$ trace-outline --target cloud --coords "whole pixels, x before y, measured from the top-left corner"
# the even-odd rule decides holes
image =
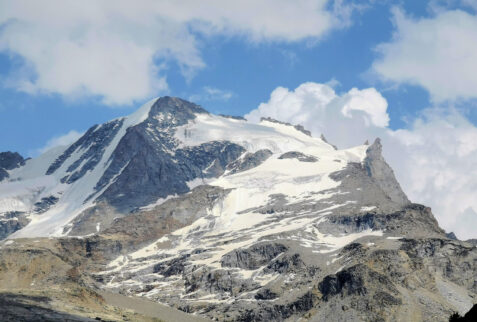
[[[282,87],[277,88],[271,93],[269,102],[260,104],[258,108],[245,116],[248,120],[257,121],[263,116],[287,121],[296,124],[302,124],[308,126],[315,135],[325,134],[333,136],[334,143],[340,146],[351,146],[361,144],[369,137],[352,136],[352,133],[370,133],[372,137],[379,133],[375,130],[387,126],[389,119],[387,112],[387,102],[378,91],[373,88],[361,90],[354,88],[339,96],[330,85],[308,82],[301,85],[292,91]]]
[[[198,39],[206,39],[217,35],[236,36],[252,42],[291,42],[303,40],[319,40],[331,30],[349,25],[351,15],[357,6],[342,0],[246,0],[238,2],[215,0],[186,0],[96,1],[80,2],[69,0],[52,0],[38,1],[18,0],[0,2],[0,51],[22,59],[23,64],[10,75],[5,84],[18,90],[33,94],[44,93],[57,93],[66,97],[88,96],[99,97],[104,104],[113,105],[129,104],[168,90],[167,77],[167,67],[170,62],[177,63],[185,77],[189,79],[199,70],[206,66],[200,51],[201,44]]]
[[[429,92],[433,101],[439,103],[445,101],[463,100],[477,98],[477,59],[477,16],[460,10],[444,11],[437,11],[435,17],[415,19],[407,16],[402,10],[396,8],[393,10],[394,16],[395,32],[391,41],[378,45],[376,49],[380,56],[372,65],[372,71],[384,80],[394,82],[421,86]]]
[[[231,99],[234,95],[233,91],[224,90],[209,86],[204,86],[201,91],[200,93],[191,95],[189,98],[190,101],[200,102],[209,101],[227,101]]]
[[[47,141],[47,142],[44,147],[37,149],[36,153],[34,154],[40,154],[45,152],[55,147],[60,146],[65,146],[70,144],[76,141],[77,140],[84,134],[74,130],[71,130],[71,131],[63,135],[61,135],[54,137]]]
[[[365,140],[372,140],[377,137],[382,138],[384,156],[393,168],[404,190],[412,201],[431,206],[441,226],[448,231],[454,231],[459,238],[477,238],[477,231],[468,228],[477,221],[477,169],[474,164],[477,159],[477,128],[456,110],[428,109],[406,129],[393,130],[388,127],[389,117],[387,113],[387,101],[376,89],[372,88],[362,90],[354,88],[347,92],[338,94],[328,84],[304,83],[294,90],[278,87],[271,94],[269,100],[244,117],[257,122],[262,116],[275,118],[283,121],[302,124],[316,136],[323,133],[330,142],[342,148],[363,144]]]

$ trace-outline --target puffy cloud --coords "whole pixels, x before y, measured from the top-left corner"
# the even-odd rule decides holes
[[[45,146],[37,150],[35,154],[39,153],[43,153],[55,147],[60,146],[65,146],[70,144],[74,142],[80,138],[80,137],[84,134],[74,130],[71,130],[71,131],[63,135],[61,135],[54,137],[49,140],[48,141]]]
[[[104,103],[109,105],[128,104],[168,90],[165,71],[168,62],[175,61],[188,79],[205,66],[200,51],[197,35],[208,37],[216,35],[239,36],[255,42],[270,41],[292,42],[307,39],[318,40],[331,29],[348,25],[351,13],[357,7],[343,0],[300,0],[291,2],[287,0],[245,0],[240,2],[215,0],[198,1],[194,0],[88,1],[80,3],[72,0],[48,0],[42,1],[18,0],[0,2],[0,51],[21,57],[24,64],[13,72],[7,81],[8,85],[29,93],[57,93],[66,96],[90,95],[100,97]]]
[[[385,157],[395,171],[396,175],[408,197],[415,202],[431,206],[441,226],[448,231],[453,231],[461,238],[477,238],[477,231],[468,227],[475,227],[477,220],[477,170],[474,163],[477,158],[477,128],[456,110],[446,111],[435,109],[426,110],[408,129],[391,130],[388,126],[387,102],[380,93],[373,88],[361,90],[355,88],[343,94],[337,94],[328,84],[304,83],[293,91],[280,87],[273,91],[268,102],[260,104],[258,108],[249,113],[246,118],[257,121],[262,117],[272,117],[283,121],[302,124],[316,136],[323,133],[330,142],[342,148],[361,144],[367,139],[381,138],[384,146],[383,151]]]
[[[301,85],[292,92],[280,86],[272,92],[268,102],[260,104],[258,108],[244,117],[253,121],[257,121],[262,117],[269,117],[307,126],[316,135],[323,134],[339,146],[351,146],[361,144],[368,138],[376,136],[380,133],[380,129],[388,125],[389,117],[387,113],[387,102],[381,94],[373,88],[361,90],[354,88],[339,96],[330,85],[309,82]]]
[[[381,56],[372,64],[372,71],[385,80],[400,83],[404,83],[421,86],[429,92],[433,101],[438,102],[453,100],[477,98],[477,59],[477,16],[459,10],[447,11],[439,10],[434,17],[428,18],[415,19],[408,17],[400,9],[394,9],[394,19],[396,31],[391,41],[377,46],[377,50]]]

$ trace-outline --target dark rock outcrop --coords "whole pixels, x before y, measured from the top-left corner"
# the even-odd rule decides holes
[[[25,165],[25,161],[27,161],[19,154],[20,153],[7,151],[8,152],[0,152],[0,181],[1,181],[9,177],[7,170],[12,170],[21,166]]]
[[[21,229],[26,226],[29,222],[28,218],[27,218],[25,213],[21,212],[8,212],[3,214],[0,218],[0,240],[4,239],[11,234]]]
[[[20,154],[16,152],[12,152],[8,151],[9,152],[0,152],[0,168],[2,168],[6,170],[11,170],[19,167],[24,165],[25,164],[25,160]]]
[[[458,239],[454,233],[455,232],[449,232],[451,233],[446,233],[446,237],[453,240],[458,240]]]
[[[302,162],[317,162],[318,160],[319,159],[315,157],[310,155],[307,155],[303,153],[296,151],[291,151],[285,153],[278,157],[280,158],[277,159],[296,159]]]
[[[227,170],[229,170],[229,174],[232,174],[248,170],[258,166],[268,159],[273,153],[267,149],[263,149],[252,153],[247,153],[242,157],[231,163],[227,165]]]
[[[54,205],[58,202],[59,198],[54,196],[50,196],[48,197],[44,197],[39,201],[34,204],[35,207],[34,210],[37,213],[42,213],[47,211]]]
[[[229,253],[224,255],[221,260],[221,267],[235,267],[252,270],[256,269],[266,264],[273,259],[278,255],[284,252],[289,248],[281,244],[274,244],[267,243],[263,244],[258,244],[246,249],[235,250]]]
[[[9,175],[7,171],[1,168],[0,169],[0,181],[1,181],[9,177]]]

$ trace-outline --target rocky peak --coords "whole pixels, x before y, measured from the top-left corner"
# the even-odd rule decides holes
[[[153,118],[160,121],[158,125],[166,126],[169,125],[176,126],[186,124],[188,120],[195,118],[195,114],[200,114],[204,113],[208,114],[208,112],[200,106],[182,99],[175,97],[164,96],[157,99],[151,107],[148,115],[148,119]]]
[[[2,168],[6,170],[11,170],[24,165],[25,163],[25,159],[17,152],[12,152],[8,151],[6,152],[0,152],[0,168]]]
[[[19,154],[20,153],[7,151],[8,152],[0,152],[0,182],[4,179],[9,177],[9,173],[5,170],[11,170],[24,165],[25,163],[25,159]]]
[[[391,200],[396,203],[403,206],[409,204],[410,202],[405,194],[402,190],[400,185],[396,179],[393,171],[389,165],[387,164],[382,155],[382,147],[380,138],[377,138],[373,144],[369,146],[366,152],[366,156],[364,163],[365,168],[369,176],[375,180],[380,187]]]

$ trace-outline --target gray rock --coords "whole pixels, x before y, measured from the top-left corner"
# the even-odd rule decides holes
[[[30,221],[24,212],[8,212],[0,215],[0,240],[3,240],[11,234],[21,229],[27,225]]]
[[[284,252],[289,248],[281,244],[270,243],[261,244],[255,245],[247,249],[235,250],[229,253],[224,255],[221,260],[221,267],[235,267],[247,269],[252,270],[256,269],[268,263],[278,255]]]
[[[323,301],[329,301],[334,296],[340,295],[341,297],[346,296],[358,295],[359,296],[370,296],[371,288],[366,284],[372,284],[377,283],[381,285],[387,285],[387,289],[378,291],[382,294],[384,290],[388,296],[392,299],[389,304],[394,305],[402,304],[400,300],[393,297],[389,294],[397,295],[398,291],[391,281],[385,276],[377,272],[370,269],[366,266],[362,264],[358,264],[339,272],[335,275],[326,276],[319,285],[319,289],[323,296]],[[375,290],[373,286],[373,291]]]
[[[55,196],[50,196],[48,197],[44,197],[39,201],[34,204],[34,212],[39,214],[47,211],[54,205],[58,202],[59,198]]]
[[[9,175],[7,171],[1,168],[0,169],[0,181],[1,181],[9,177]]]
[[[9,152],[0,152],[0,168],[2,168],[6,170],[11,170],[19,167],[24,165],[25,164],[25,160],[20,154],[16,152],[12,152],[8,151]]]
[[[263,149],[252,153],[246,153],[242,158],[235,160],[237,161],[232,162],[227,165],[227,170],[229,170],[229,174],[232,174],[248,170],[258,166],[268,159],[273,153],[267,149]]]
[[[446,233],[446,237],[453,240],[458,240],[458,239],[454,233],[455,232],[449,232],[451,233]]]
[[[466,240],[466,242],[471,244],[477,247],[477,239],[470,239]]]
[[[278,159],[296,159],[302,162],[317,162],[319,159],[313,156],[302,153],[297,151],[289,151],[291,152],[287,152],[281,155]]]
[[[381,188],[389,197],[392,201],[401,205],[405,205],[410,203],[407,197],[402,190],[394,175],[393,171],[386,162],[382,156],[382,146],[379,138],[377,138],[373,144],[367,149],[364,164],[369,176],[375,180]]]
[[[7,170],[12,170],[16,168],[20,167],[24,165],[26,160],[18,153],[16,152],[12,152],[8,151],[6,152],[0,152],[0,181],[9,178],[9,174],[8,174]]]

